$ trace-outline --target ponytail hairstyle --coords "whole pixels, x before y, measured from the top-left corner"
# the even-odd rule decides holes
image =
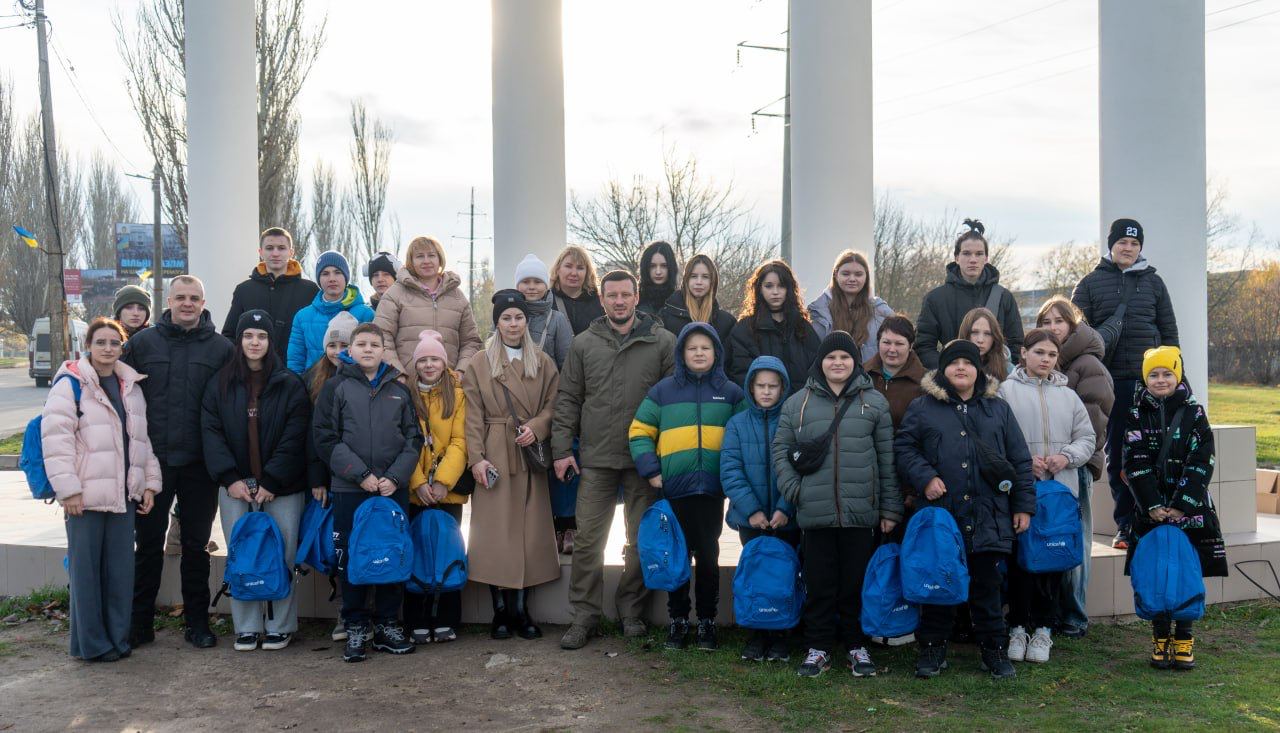
[[[959,255],[963,243],[970,241],[980,241],[983,245],[985,254],[989,255],[989,243],[985,236],[985,227],[980,220],[967,218],[963,222],[966,230],[957,237],[954,246],[953,253],[953,257]]]
[[[718,271],[712,259],[705,254],[696,254],[687,261],[682,272],[680,288],[684,296],[685,307],[689,312],[692,321],[709,323],[714,313],[719,281]],[[688,288],[690,278],[694,268],[700,264],[706,266],[710,274],[711,286],[708,292],[701,298],[696,298],[691,295]]]
[[[1009,364],[1006,358],[1006,340],[998,320],[990,310],[984,307],[978,307],[969,311],[963,319],[960,326],[958,338],[968,340],[972,340],[970,336],[974,325],[980,320],[987,320],[992,333],[992,346],[982,359],[982,367],[988,376],[1002,382],[1008,377],[1009,369]]]
[[[857,251],[846,249],[839,254],[832,269],[830,292],[831,296],[830,312],[832,321],[832,330],[844,331],[850,334],[859,347],[864,346],[869,337],[868,329],[873,313],[871,302],[873,296],[870,265],[865,255]],[[861,291],[851,298],[838,286],[837,273],[845,264],[855,263],[862,267],[866,273],[866,281]]]
[[[763,280],[771,273],[776,274],[781,285],[787,290],[788,294],[783,303],[784,321],[793,321],[796,339],[803,339],[810,317],[793,271],[785,261],[778,259],[772,259],[763,263],[756,268],[746,285],[741,313],[741,319],[748,319],[754,337],[758,338],[756,331],[756,315],[769,313],[769,308],[762,295]]]

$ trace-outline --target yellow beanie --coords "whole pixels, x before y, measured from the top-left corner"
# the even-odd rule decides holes
[[[1172,372],[1180,383],[1183,377],[1183,362],[1180,350],[1177,346],[1161,346],[1156,348],[1148,349],[1144,354],[1142,366],[1142,371],[1144,382],[1154,369],[1164,367]]]

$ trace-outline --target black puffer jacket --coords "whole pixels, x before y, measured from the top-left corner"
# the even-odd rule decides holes
[[[1014,533],[1012,519],[1014,513],[1035,514],[1036,500],[1031,457],[1020,427],[1009,405],[995,396],[999,382],[979,376],[978,394],[963,404],[951,396],[937,380],[936,372],[928,372],[920,384],[925,393],[913,401],[907,411],[894,443],[899,481],[917,490],[917,506],[942,506],[954,516],[970,553],[994,552],[1010,553],[1013,548]],[[981,476],[976,445],[961,421],[960,409],[967,409],[967,423],[982,441],[1014,466],[1018,478],[1007,495],[989,485]],[[926,501],[923,490],[934,477],[940,478],[947,490],[937,501]]]
[[[262,466],[261,486],[276,496],[292,494],[307,488],[307,444],[311,418],[311,405],[300,377],[281,365],[267,377],[258,401],[258,443]],[[235,381],[229,383],[224,394],[220,376],[211,380],[204,393],[201,419],[205,464],[211,477],[224,486],[251,477],[248,426],[248,391],[246,383]]]
[[[968,283],[961,274],[957,262],[947,264],[946,282],[926,294],[916,326],[917,330],[915,350],[927,369],[937,368],[939,351],[948,342],[959,337],[960,325],[966,314],[972,309],[986,306],[992,286],[999,284],[1000,273],[993,265],[987,264],[975,283]],[[995,313],[1014,362],[1018,361],[1023,340],[1023,327],[1017,303],[1011,291],[1005,289]]]
[[[331,471],[331,490],[337,492],[361,492],[360,484],[367,469],[373,476],[392,478],[400,488],[407,488],[424,442],[409,390],[397,380],[400,372],[386,363],[382,365],[374,385],[344,351],[339,358],[344,360],[338,371],[323,387],[315,405],[312,427],[316,451]]]
[[[286,355],[294,316],[297,312],[311,303],[319,289],[317,284],[304,278],[299,263],[290,259],[284,275],[278,277],[268,274],[264,263],[259,263],[250,274],[249,278],[237,285],[221,333],[229,339],[233,339],[238,320],[245,311],[256,309],[264,310],[271,315],[274,325],[273,347],[283,359]]]
[[[692,321],[692,317],[686,305],[683,291],[676,290],[667,300],[659,315],[664,327],[672,333],[677,335],[681,333],[682,329]],[[727,352],[729,335],[735,323],[733,315],[721,308],[718,301],[714,301],[712,313],[709,323],[715,330]],[[726,364],[730,354],[726,353]]]
[[[1179,346],[1177,322],[1169,293],[1162,279],[1143,257],[1123,273],[1108,255],[1103,257],[1095,268],[1078,283],[1071,296],[1073,303],[1081,309],[1088,323],[1096,329],[1114,314],[1119,305],[1126,277],[1132,281],[1132,293],[1125,313],[1123,328],[1114,353],[1104,360],[1114,379],[1142,379],[1141,366],[1145,351],[1162,345]]]
[[[565,314],[568,318],[575,336],[587,331],[593,320],[605,314],[598,295],[583,290],[577,298],[572,298],[558,290],[553,290],[555,308]]]
[[[167,309],[153,328],[145,329],[126,342],[122,359],[130,366],[148,377],[140,382],[146,400],[148,431],[154,452],[162,465],[175,467],[194,464],[202,461],[201,408],[204,389],[233,354],[232,343],[216,331],[209,312],[204,310],[195,329],[187,330],[173,324],[170,313]]]
[[[793,389],[798,390],[805,385],[820,342],[811,324],[807,320],[800,324],[801,336],[797,336],[796,315],[790,315],[782,322],[776,322],[768,312],[740,319],[731,329],[727,349],[729,356],[727,373],[733,382],[743,384],[754,358],[763,355],[775,356],[783,362]],[[756,324],[753,331],[752,318]]]

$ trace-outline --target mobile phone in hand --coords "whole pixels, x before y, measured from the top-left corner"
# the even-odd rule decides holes
[[[500,473],[496,467],[490,465],[485,472],[487,488],[493,488],[500,478]]]
[[[571,465],[564,471],[563,483],[572,483],[578,476],[578,471]]]

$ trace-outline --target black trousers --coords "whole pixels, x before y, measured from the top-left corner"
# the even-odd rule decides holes
[[[162,465],[162,492],[155,497],[153,509],[147,515],[135,515],[135,569],[132,616],[132,625],[136,628],[151,628],[155,613],[155,601],[161,584],[164,561],[164,548],[171,508],[176,500],[181,517],[181,589],[184,606],[184,617],[189,627],[207,625],[211,595],[209,584],[210,558],[206,549],[218,505],[218,487],[202,462],[178,467]]]
[[[458,627],[461,622],[461,591],[452,591],[439,594],[438,602],[434,601],[433,596],[410,592],[406,587],[403,600],[403,617],[407,629],[433,629],[445,627]],[[460,523],[463,509],[462,504],[439,504],[431,508],[410,504],[408,513],[410,520],[425,511],[444,511]],[[437,609],[432,615],[433,604]]]
[[[990,648],[1007,648],[1008,633],[1002,611],[1001,588],[1004,580],[1000,565],[1002,560],[1008,560],[1011,556],[1001,553],[975,553],[968,555],[968,567],[970,579],[968,607],[971,615],[975,640],[981,645]],[[957,606],[923,605],[921,609],[921,620],[916,636],[919,641],[932,644],[948,640],[952,630]]]
[[[803,621],[807,646],[832,654],[839,648],[842,652],[866,645],[866,637],[860,625],[861,595],[866,569],[875,548],[875,530],[871,528],[824,528],[804,530],[801,551],[806,593]]]
[[[403,596],[403,583],[371,585],[357,585],[350,582],[347,577],[348,544],[353,524],[354,514],[362,502],[376,495],[365,491],[353,492],[330,492],[333,510],[333,522],[335,546],[341,580],[342,618],[345,624],[367,625],[371,620],[377,623],[393,623],[397,621]],[[391,498],[408,512],[408,490],[400,487]],[[374,597],[372,614],[368,605],[368,597],[371,590]]]
[[[1113,517],[1118,527],[1125,528],[1131,525],[1136,503],[1131,491],[1121,478],[1123,450],[1126,417],[1133,404],[1134,391],[1138,380],[1130,379],[1119,379],[1114,382],[1114,402],[1109,417],[1105,447],[1107,458],[1107,471],[1110,490],[1114,501]]]
[[[1063,575],[1062,571],[1046,573],[1031,573],[1022,568],[1014,556],[1009,556],[1008,593],[1009,608],[1008,623],[1009,627],[1022,626],[1029,632],[1036,628],[1043,627],[1053,629],[1057,626],[1060,591]]]
[[[694,495],[669,500],[682,531],[694,563],[693,581],[695,585],[697,615],[699,619],[715,620],[718,608],[719,580],[719,538],[724,522],[724,497],[705,495]],[[670,619],[688,618],[691,609],[689,582],[675,591],[668,593],[668,608]]]

